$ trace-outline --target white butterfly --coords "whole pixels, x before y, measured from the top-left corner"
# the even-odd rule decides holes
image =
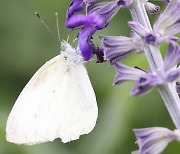
[[[97,104],[95,95],[86,70],[83,63],[81,56],[76,53],[77,49],[73,48],[70,44],[65,41],[63,41],[61,45],[62,50],[60,55],[53,58],[49,61],[44,64],[33,76],[27,84],[19,96],[8,118],[7,122],[6,133],[6,137],[7,141],[12,142],[18,144],[26,144],[30,145],[50,141],[52,141],[57,138],[61,138],[62,142],[66,143],[67,142],[78,139],[80,135],[87,134],[92,131],[96,123],[98,112]]]

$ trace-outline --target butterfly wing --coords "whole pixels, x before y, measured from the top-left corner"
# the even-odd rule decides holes
[[[6,133],[6,137],[7,141],[12,142],[18,144],[33,144],[40,143],[48,141],[52,141],[57,138],[61,138],[62,142],[66,143],[67,142],[78,139],[80,135],[89,133],[94,127],[96,123],[98,112],[97,104],[95,95],[91,84],[85,68],[83,64],[79,64],[75,66],[71,65],[60,55],[55,57],[42,66],[34,75],[31,79],[27,84],[19,96],[10,114],[7,122]]]

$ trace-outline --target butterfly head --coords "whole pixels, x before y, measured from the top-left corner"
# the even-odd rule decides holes
[[[61,51],[66,51],[70,49],[72,50],[73,48],[75,50],[69,43],[64,40],[61,42]]]
[[[66,60],[71,64],[74,65],[76,65],[80,63],[83,63],[83,59],[79,51],[79,49],[74,47],[67,42],[68,41],[63,40],[61,43],[61,54],[64,58]]]

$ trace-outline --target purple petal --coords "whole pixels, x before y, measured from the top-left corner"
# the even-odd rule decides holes
[[[151,31],[150,31],[144,27],[144,26],[139,23],[135,21],[132,21],[128,22],[128,25],[139,35],[144,38],[144,41],[149,44],[153,44],[157,42],[159,38],[158,38],[157,34]]]
[[[96,29],[95,27],[90,25],[91,26],[85,26],[79,34],[78,38],[79,40],[79,45],[81,52],[82,55],[85,61],[87,61],[91,59],[93,55],[93,51],[95,48],[95,47],[92,41],[91,40],[91,36],[95,33]]]
[[[96,27],[96,29],[101,29],[105,24],[104,18],[102,18],[99,14],[95,13],[87,15],[74,15],[67,20],[66,23],[66,27],[70,28],[74,28],[84,25],[91,25]]]
[[[66,17],[67,19],[73,15],[74,15],[75,12],[78,12],[83,11],[83,3],[86,3],[86,5],[90,5],[91,3],[91,5],[96,3],[100,0],[72,0],[72,2],[67,10],[66,15]]]
[[[175,36],[171,36],[165,35],[167,36],[163,36],[159,38],[158,37],[158,42],[159,44],[164,43],[169,43],[173,41],[175,42],[179,40],[179,38]]]
[[[170,72],[169,72],[166,77],[166,81],[171,82],[175,81],[176,79],[180,77],[180,70],[175,70]]]
[[[136,83],[135,87],[132,89],[131,94],[134,96],[139,96],[144,94],[148,92],[152,87],[157,85],[161,85],[162,83],[161,79],[156,75],[151,73],[146,73],[145,75],[141,76],[139,80]]]
[[[96,15],[93,15],[94,20],[90,20],[93,22],[91,23],[95,25],[99,28],[97,29],[101,29],[105,27],[118,11],[119,11],[120,7],[117,2],[118,1],[114,1],[106,3],[101,2],[97,3],[92,3],[92,4],[87,6],[87,9],[88,15],[94,14]],[[99,22],[104,23],[100,25]],[[101,20],[101,21],[98,20],[102,19]],[[89,24],[89,23],[90,22],[86,23]],[[102,22],[103,21],[105,22]]]
[[[179,61],[180,63],[180,49],[179,45],[175,42],[171,41],[173,42],[170,42],[167,53],[164,60],[164,70],[166,71],[170,69],[175,66]]]
[[[143,46],[143,43],[141,39],[137,38],[132,38],[121,36],[112,36],[114,37],[108,36],[100,36],[100,40],[101,40],[104,52],[104,58],[105,60],[109,60],[111,64],[113,64],[117,61],[125,57],[129,54],[136,50],[142,50]]]
[[[92,14],[90,13],[96,12],[102,8],[109,3],[107,2],[99,2],[93,3],[89,2],[91,3],[86,3],[87,8],[86,6],[86,13],[88,14]]]
[[[127,37],[112,37],[106,36],[102,36],[100,37],[102,44],[104,50],[105,60],[108,60],[112,63],[110,64],[114,64],[117,61],[125,57],[132,52],[134,48],[132,44],[132,39]]]
[[[101,0],[85,0],[83,1],[87,4],[92,4],[97,3]]]
[[[97,11],[100,10],[101,8],[104,8],[106,10],[106,12],[108,12],[108,10],[111,10],[111,11],[114,10],[115,11],[118,6],[118,8],[124,8],[124,7],[128,7],[131,4],[133,3],[133,0],[115,0],[111,2],[101,2],[100,0],[96,0],[97,2],[91,2],[91,0],[86,0],[86,4],[87,4],[87,12],[89,14],[95,11]],[[87,2],[87,1],[90,1],[90,2]],[[104,8],[104,6],[107,6]]]
[[[174,35],[180,33],[180,18],[179,21],[178,21],[169,27],[166,28],[166,35],[169,34]],[[180,8],[179,7],[179,9],[180,9]]]
[[[143,36],[144,37],[148,32],[149,34],[149,30],[144,27],[144,26],[139,23],[135,21],[129,21],[128,23],[129,27],[131,27],[135,32],[141,36]]]
[[[151,14],[157,13],[160,9],[160,7],[159,6],[149,2],[146,2],[145,5],[147,12]]]
[[[139,151],[136,153],[143,154],[158,154],[162,152],[171,141],[175,140],[179,140],[179,130],[172,131],[166,128],[157,127],[153,127],[151,128],[135,129],[133,130],[136,136],[138,145],[139,147]]]
[[[83,0],[73,0],[68,9],[66,14],[66,18],[68,18],[76,12],[79,12],[83,10],[83,5],[82,7],[83,4]]]
[[[140,76],[143,76],[141,75],[145,74],[145,72],[139,69],[129,67],[119,63],[115,63],[115,67],[117,74],[116,74],[114,83],[115,85],[120,84],[126,81],[134,80],[138,80]]]
[[[113,1],[111,2],[110,2],[102,7],[102,8],[97,11],[97,13],[103,17],[106,24],[106,25],[103,25],[105,26],[101,28],[103,28],[107,25],[111,19],[115,16],[118,11],[119,11],[120,7],[117,2],[118,1]]]

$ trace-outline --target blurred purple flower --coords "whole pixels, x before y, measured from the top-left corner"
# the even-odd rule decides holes
[[[163,42],[167,42],[168,43],[172,41],[177,41],[179,38],[175,36],[171,35],[161,35],[157,32],[152,30],[150,30],[146,28],[142,25],[139,23],[135,21],[131,21],[129,22],[128,23],[128,24],[132,29],[133,30],[140,36],[142,37],[147,44],[159,44]]]
[[[155,32],[156,32],[161,36],[172,36],[180,32],[180,1],[178,0],[171,0],[164,12],[161,14],[160,15],[157,19],[154,25],[154,28],[153,28]]]
[[[175,41],[176,41],[180,39],[174,35],[178,34],[180,31],[180,1],[178,0],[174,0],[170,1],[167,7],[163,13],[159,15],[153,27],[153,30],[150,30],[146,28],[142,25],[136,21],[128,22],[129,26],[143,38],[144,38],[145,42],[149,44],[166,42]],[[153,8],[153,4],[148,4],[150,9],[152,5],[152,9]],[[148,3],[150,2],[145,2]],[[168,2],[167,0],[166,2]]]
[[[132,154],[159,154],[165,149],[168,144],[174,140],[176,140],[180,141],[180,130],[178,130],[172,131],[166,128],[158,127],[153,127],[149,128],[135,129],[133,130],[136,136],[138,145],[140,150],[132,152]]]

